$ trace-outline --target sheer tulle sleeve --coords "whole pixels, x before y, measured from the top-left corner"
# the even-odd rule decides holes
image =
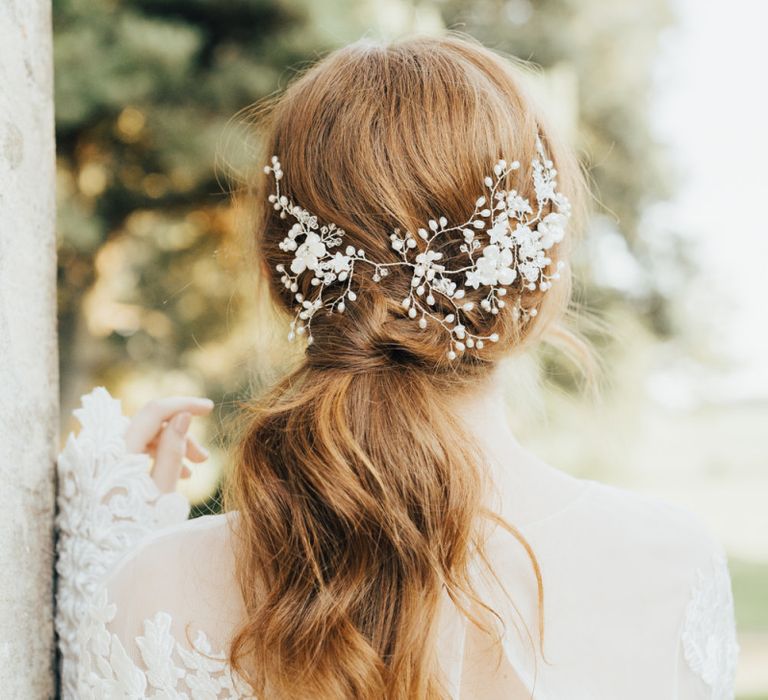
[[[58,459],[59,488],[57,526],[58,530],[57,565],[58,576],[56,626],[62,660],[62,694],[64,698],[76,698],[75,686],[79,653],[78,626],[88,615],[101,584],[116,562],[149,534],[171,524],[185,521],[189,514],[189,501],[179,493],[162,494],[149,475],[151,458],[146,454],[128,453],[123,437],[129,421],[122,413],[120,400],[113,399],[104,387],[98,387],[82,397],[82,406],[73,412],[81,426],[78,436],[71,433]]]
[[[725,553],[717,546],[708,560],[697,569],[681,627],[679,649],[680,656],[679,660],[678,697],[682,700],[705,698],[709,700],[732,700],[734,696],[734,683],[739,650],[737,640],[731,583]]]

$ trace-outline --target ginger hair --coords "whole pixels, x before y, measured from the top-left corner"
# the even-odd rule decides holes
[[[498,333],[500,340],[452,361],[446,357],[447,334],[436,322],[421,330],[402,306],[411,272],[399,267],[378,284],[360,274],[356,299],[343,314],[318,313],[313,320],[314,342],[308,346],[302,363],[264,395],[246,404],[229,483],[229,503],[239,511],[237,572],[247,614],[231,645],[230,661],[259,697],[374,700],[436,699],[446,697],[435,652],[437,615],[443,590],[487,634],[493,630],[461,602],[471,600],[475,610],[493,611],[476,596],[468,570],[473,555],[487,561],[483,546],[483,523],[501,524],[518,538],[529,554],[539,588],[539,624],[542,635],[543,587],[535,555],[517,530],[483,505],[486,485],[480,453],[453,410],[454,400],[486,379],[500,357],[523,350],[542,337],[558,338],[581,355],[583,343],[561,323],[570,297],[571,281],[567,265],[562,278],[548,292],[512,290],[539,311],[533,319],[475,311],[467,314],[466,326],[479,335]],[[519,65],[466,37],[450,34],[443,37],[413,37],[385,44],[363,40],[332,52],[298,75],[285,90],[258,103],[253,111],[260,134],[260,166],[277,154],[283,166],[282,192],[323,221],[345,229],[345,241],[380,262],[398,260],[388,238],[394,228],[415,231],[431,217],[463,222],[471,213],[484,177],[501,157],[521,161],[507,185],[535,202],[530,169],[538,133],[558,172],[558,188],[574,202],[576,213],[564,241],[549,252],[553,265],[569,256],[584,185],[574,154],[557,139],[523,89]],[[278,246],[290,226],[267,202],[272,182],[258,167],[247,188],[254,215],[252,233],[276,305],[290,314],[296,303],[275,268],[291,260]],[[459,255],[458,242],[443,249],[447,259]],[[312,298],[308,274],[302,292]]]

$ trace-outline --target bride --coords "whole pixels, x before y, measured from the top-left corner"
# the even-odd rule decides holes
[[[570,291],[568,258],[579,227],[585,190],[577,163],[522,91],[516,66],[472,41],[451,35],[444,38],[413,38],[385,46],[361,41],[326,56],[261,107],[263,157],[248,186],[257,215],[253,235],[273,299],[287,314],[286,333],[306,348],[302,363],[246,409],[229,476],[226,513],[187,520],[190,506],[175,489],[184,458],[202,462],[207,453],[186,434],[192,418],[212,411],[210,400],[188,397],[158,398],[129,419],[102,386],[85,395],[76,414],[82,426],[59,455],[60,482],[58,626],[65,698],[471,699],[646,700],[732,697],[737,648],[729,574],[723,551],[693,515],[663,502],[567,474],[543,462],[520,445],[507,424],[498,363],[548,338],[579,352],[584,346],[563,324]]]

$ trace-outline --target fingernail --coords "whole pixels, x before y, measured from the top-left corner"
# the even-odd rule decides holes
[[[178,414],[173,418],[171,422],[174,429],[178,432],[182,434],[186,432],[189,427],[191,420],[191,413],[187,412],[183,412]]]

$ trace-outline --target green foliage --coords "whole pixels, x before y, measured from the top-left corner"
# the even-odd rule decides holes
[[[227,333],[230,303],[237,292],[229,266],[216,264],[233,244],[232,227],[226,216],[227,197],[217,179],[214,164],[226,123],[237,111],[274,90],[284,69],[327,47],[311,40],[303,4],[262,0],[125,0],[58,0],[54,3],[56,118],[57,127],[60,258],[59,266],[61,357],[65,399],[78,389],[79,375],[102,379],[107,371],[113,378],[138,360],[147,368],[184,368],[185,351]],[[84,291],[100,287],[107,287],[95,299],[96,314],[83,308]],[[215,396],[230,388],[202,377],[203,389]]]
[[[742,631],[768,632],[768,607],[765,600],[768,595],[768,563],[763,562],[755,563],[732,559],[729,563],[731,574],[738,628]]]

